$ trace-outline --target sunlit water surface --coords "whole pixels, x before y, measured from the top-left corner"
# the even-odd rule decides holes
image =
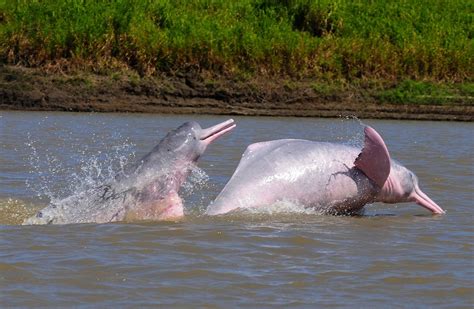
[[[103,307],[177,306],[326,307],[421,307],[472,308],[474,304],[473,197],[473,125],[468,123],[391,121],[363,121],[377,129],[385,139],[392,156],[402,162],[419,176],[422,189],[448,212],[444,216],[434,216],[415,204],[384,205],[380,204],[369,205],[363,217],[342,217],[322,216],[288,205],[212,218],[203,216],[203,212],[232,174],[246,146],[254,142],[283,138],[299,138],[361,145],[362,138],[360,121],[343,119],[270,118],[236,117],[237,129],[209,147],[199,163],[201,169],[194,173],[181,192],[184,197],[187,215],[182,222],[91,224],[56,226],[19,226],[21,220],[52,201],[76,193],[107,180],[124,166],[145,154],[170,130],[189,120],[196,120],[204,127],[223,121],[227,117],[106,114],[0,112],[0,307],[63,306]]]

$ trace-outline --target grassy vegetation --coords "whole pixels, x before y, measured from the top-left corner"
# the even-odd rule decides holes
[[[131,68],[143,76],[162,72],[173,73],[193,70],[246,78],[254,76],[285,76],[298,79],[307,78],[323,81],[381,80],[400,83],[399,87],[380,95],[390,101],[405,100],[403,93],[421,88],[433,82],[465,83],[472,82],[474,65],[474,2],[467,0],[411,0],[397,1],[375,0],[370,1],[310,0],[119,0],[0,0],[0,62],[30,66],[43,66],[53,63],[63,63],[74,66],[87,66],[97,71],[121,66]],[[420,97],[431,91],[426,89],[420,92]],[[323,92],[331,89],[318,89]]]
[[[444,83],[437,83],[422,81],[404,80],[395,86],[388,89],[384,89],[378,92],[375,96],[379,101],[398,104],[433,104],[431,105],[448,104],[454,102],[461,102],[469,104],[474,104],[474,83],[464,83],[460,84]]]

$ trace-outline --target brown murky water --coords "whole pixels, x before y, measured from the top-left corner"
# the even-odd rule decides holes
[[[402,162],[419,176],[422,189],[448,212],[444,216],[433,216],[416,204],[370,205],[363,217],[342,217],[320,216],[287,206],[212,218],[201,214],[229,178],[246,146],[252,142],[282,138],[291,138],[358,143],[361,139],[359,122],[355,120],[236,117],[238,128],[208,149],[199,164],[205,173],[195,173],[183,191],[188,216],[179,222],[130,224],[94,224],[55,226],[17,226],[24,218],[54,199],[65,197],[110,177],[124,164],[146,153],[171,129],[188,120],[195,120],[206,126],[222,121],[225,117],[197,116],[0,112],[0,307],[76,307],[208,306],[295,307],[417,307],[468,308],[474,307],[473,192],[473,125],[468,123],[389,121],[363,121],[377,129],[385,139],[393,158]]]

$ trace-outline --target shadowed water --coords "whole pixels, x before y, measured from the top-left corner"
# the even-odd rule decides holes
[[[209,218],[201,215],[231,175],[247,145],[254,142],[282,138],[300,138],[360,145],[362,139],[360,123],[356,120],[235,117],[238,128],[209,147],[199,163],[200,168],[182,190],[188,215],[182,222],[91,224],[59,226],[21,226],[17,224],[53,199],[59,199],[109,179],[127,163],[145,154],[170,130],[189,120],[196,120],[204,127],[223,121],[227,117],[98,114],[0,112],[0,307],[63,306],[134,307],[159,305],[206,306],[227,306],[376,307],[423,307],[470,308],[474,305],[473,194],[473,125],[468,123],[390,121],[364,121],[378,130],[384,138],[391,154],[419,176],[422,189],[446,211],[447,215],[433,216],[416,204],[370,205],[363,217],[342,217],[322,216],[288,205]]]

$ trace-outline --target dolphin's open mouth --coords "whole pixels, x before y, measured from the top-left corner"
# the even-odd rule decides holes
[[[213,141],[231,130],[236,126],[233,119],[230,119],[226,121],[206,129],[201,130],[200,139],[208,144],[212,143]]]

